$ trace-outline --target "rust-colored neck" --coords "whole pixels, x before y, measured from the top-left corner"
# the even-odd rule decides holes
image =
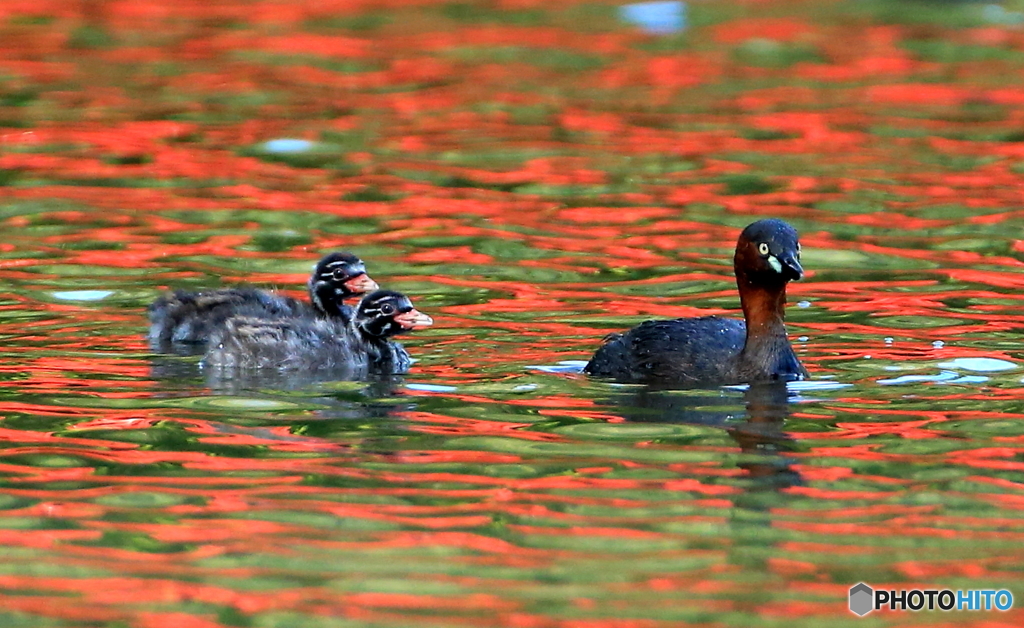
[[[737,282],[747,327],[745,353],[762,349],[775,351],[781,338],[788,345],[785,324],[786,286],[785,282],[770,286],[755,285],[743,272],[737,272]]]

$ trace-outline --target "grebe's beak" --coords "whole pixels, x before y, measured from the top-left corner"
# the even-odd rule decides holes
[[[771,257],[769,262],[776,262],[771,265],[775,267],[776,263],[780,266],[776,269],[787,280],[798,280],[802,279],[804,275],[804,271],[799,261],[792,255],[788,253],[784,253],[780,258]]]
[[[415,309],[402,313],[393,318],[405,330],[413,330],[431,326],[434,323],[431,317],[416,310]]]
[[[354,294],[361,294],[371,292],[379,289],[378,284],[367,275],[363,273],[344,282],[344,287],[350,292]]]

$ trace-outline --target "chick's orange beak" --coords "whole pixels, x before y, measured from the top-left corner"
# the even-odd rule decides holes
[[[379,285],[366,274],[364,273],[345,282],[344,285],[349,291],[355,294],[361,294],[371,292],[379,289]]]
[[[394,317],[394,320],[400,324],[403,329],[408,330],[413,330],[431,326],[434,323],[431,317],[413,308],[412,310],[405,312]]]

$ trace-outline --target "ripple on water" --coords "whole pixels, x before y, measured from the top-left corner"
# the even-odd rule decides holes
[[[292,403],[274,398],[235,397],[227,396],[214,396],[212,397],[199,397],[184,399],[176,399],[167,405],[179,407],[244,410],[261,411],[275,411],[299,408],[298,404]]]
[[[429,384],[417,383],[406,383],[405,388],[416,391],[425,392],[436,392],[441,393],[450,392],[454,392],[458,390],[458,388],[454,386]]]
[[[653,439],[687,437],[705,435],[715,431],[708,428],[696,425],[661,423],[617,423],[593,422],[558,427],[554,431],[562,435],[592,440],[610,440],[639,441]]]
[[[78,301],[97,301],[102,300],[115,293],[110,290],[78,290],[76,291],[57,291],[51,293],[54,297],[61,300]]]
[[[965,357],[939,363],[937,366],[944,370],[936,374],[909,374],[896,377],[876,380],[876,383],[884,385],[898,385],[923,383],[944,384],[978,384],[990,381],[990,377],[979,375],[962,375],[958,370],[993,373],[1008,371],[1020,368],[1015,363],[1000,359],[980,357]],[[901,366],[890,366],[886,370],[902,370]]]
[[[529,365],[524,368],[549,373],[568,373],[572,374],[581,373],[588,362],[585,360],[563,360],[554,365]]]
[[[93,500],[96,504],[121,508],[163,508],[180,505],[185,503],[190,499],[186,496],[154,491],[131,491],[99,497]]]
[[[0,253],[0,390],[2,574],[0,625],[498,626],[510,623],[671,626],[703,624],[805,628],[835,623],[855,578],[956,588],[972,573],[988,587],[1024,565],[1021,303],[1019,191],[1003,183],[1013,163],[987,168],[995,140],[1019,136],[1019,121],[1004,111],[1002,92],[1024,90],[1024,74],[1004,71],[1015,51],[994,46],[965,73],[957,55],[935,55],[920,46],[921,29],[868,12],[852,21],[823,1],[812,11],[746,3],[738,21],[715,8],[715,37],[696,49],[677,37],[636,39],[611,47],[607,12],[523,3],[401,3],[331,18],[264,27],[245,2],[219,2],[215,21],[187,2],[168,19],[147,19],[146,61],[181,75],[200,106],[182,109],[179,89],[148,89],[153,72],[119,72],[63,45],[75,23],[35,16],[44,0],[0,22],[0,64],[17,63],[17,84],[0,96],[4,121]],[[338,383],[303,374],[242,377],[145,358],[146,304],[166,289],[199,290],[249,281],[300,298],[316,257],[339,247],[357,251],[381,284],[407,292],[437,325],[410,337],[413,382]],[[813,376],[767,398],[732,388],[663,393],[577,375],[601,337],[651,318],[740,313],[731,261],[739,228],[780,211],[800,230],[809,277],[791,288],[792,339]],[[843,89],[859,95],[855,122],[827,83],[806,76],[836,69],[792,61],[806,45],[766,40],[781,28],[830,35],[850,68],[879,55],[863,34],[884,24],[889,52],[911,47],[935,69],[935,81],[910,87],[861,73]],[[67,106],[50,122],[52,74],[68,73],[68,101],[116,104],[116,117]],[[127,21],[102,20],[110,40],[99,53],[121,61],[138,56]],[[212,42],[244,42],[244,55],[197,55],[178,35],[196,27]],[[636,94],[678,88],[680,64],[695,90],[637,109]],[[938,42],[964,42],[938,5],[928,28]],[[579,92],[580,76],[606,73],[599,102]],[[324,78],[350,86],[355,100],[309,86]],[[903,613],[898,622],[915,628],[939,621],[933,613]],[[735,64],[766,67],[756,81],[735,81]],[[19,61],[29,34],[45,63]],[[514,22],[516,47],[486,32]],[[742,112],[720,116],[723,88]],[[938,103],[951,94],[978,94],[970,103]],[[573,36],[550,43],[552,24]]]
[[[957,359],[937,364],[940,368],[951,369],[960,369],[978,372],[994,372],[1011,370],[1019,368],[1018,364],[1004,360],[992,358],[976,357],[955,358]]]

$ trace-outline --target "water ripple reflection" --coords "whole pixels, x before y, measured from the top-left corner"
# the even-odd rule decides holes
[[[860,621],[847,613],[847,589],[859,581],[892,587],[1012,589],[1024,563],[1024,392],[1021,102],[1021,31],[989,21],[978,3],[689,3],[687,32],[654,36],[626,26],[601,3],[477,2],[80,2],[0,2],[0,191],[0,627],[392,627],[543,628],[810,627]],[[153,355],[145,342],[145,306],[168,287],[192,290],[249,282],[302,299],[311,266],[323,252],[355,250],[382,286],[408,294],[436,325],[403,341],[416,361],[407,376],[352,383],[268,372],[233,378],[201,370],[197,355]],[[773,215],[800,229],[807,278],[791,285],[787,322],[795,350],[813,378],[786,386],[667,391],[595,381],[579,371],[602,337],[652,317],[739,315],[730,261],[740,228]],[[1024,626],[1019,607],[1004,613],[872,615],[876,624]]]

